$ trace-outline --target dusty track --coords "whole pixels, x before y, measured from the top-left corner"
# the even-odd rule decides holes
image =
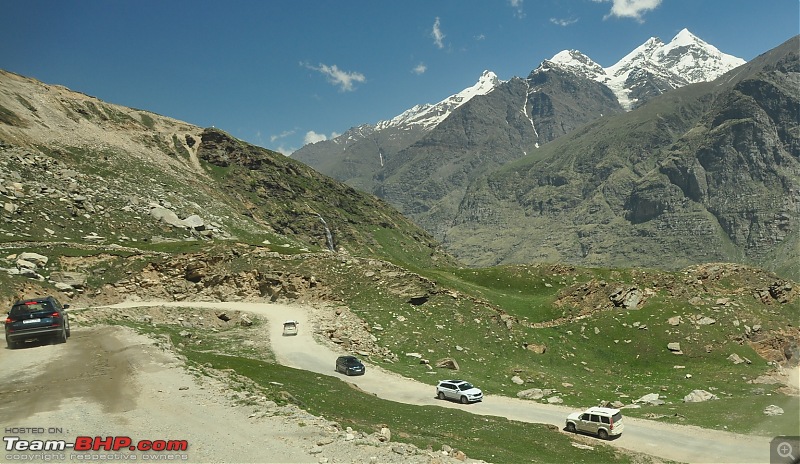
[[[231,406],[224,396],[224,388],[213,383],[200,384],[179,367],[180,361],[158,349],[147,339],[120,328],[102,326],[73,330],[73,336],[66,345],[41,345],[13,351],[0,348],[0,416],[4,427],[60,428],[63,432],[45,437],[28,434],[23,439],[42,438],[72,440],[76,435],[96,436],[124,435],[135,439],[181,439],[190,441],[190,462],[319,462],[322,457],[316,444],[321,433],[316,427],[300,427],[290,418],[250,418],[251,409]],[[685,426],[679,426],[627,418],[623,437],[606,443],[622,448],[680,462],[769,462],[769,438],[739,435]],[[267,318],[270,341],[276,357],[282,364],[327,375],[345,377],[333,371],[334,358],[340,354],[331,347],[317,342],[310,329],[308,307],[247,303],[191,303],[135,302],[122,304],[115,307],[154,306],[208,308],[251,312]],[[462,408],[476,414],[504,416],[515,420],[564,425],[564,418],[571,409],[515,399],[488,395],[482,403],[465,406],[435,399],[432,385],[437,379],[432,376],[430,384],[413,381],[370,365],[366,376],[346,379],[381,398],[410,404]],[[371,458],[327,447],[331,462],[350,462]],[[286,337],[281,336],[281,323],[288,318],[301,322],[299,336]],[[378,458],[379,462],[389,462],[392,453]]]

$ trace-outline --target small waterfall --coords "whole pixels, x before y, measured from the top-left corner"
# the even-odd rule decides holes
[[[326,235],[327,243],[329,251],[334,252],[335,250],[334,246],[331,232],[326,222],[323,217],[319,214],[317,212],[317,215],[324,227]]]
[[[384,162],[383,158],[382,153],[383,152],[379,151],[380,164],[382,168],[384,166]]]

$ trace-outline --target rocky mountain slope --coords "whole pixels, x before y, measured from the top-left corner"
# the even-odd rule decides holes
[[[365,253],[383,257],[401,257],[427,263],[433,258],[447,259],[432,238],[378,198],[357,191],[283,155],[243,143],[216,129],[204,129],[145,111],[110,104],[91,97],[0,70],[0,225],[3,241],[41,241],[138,246],[143,243],[201,241],[219,239],[257,243],[288,250],[317,249]]]
[[[469,184],[481,176],[507,163],[537,151],[541,146],[604,116],[624,113],[667,91],[692,83],[710,81],[745,61],[721,52],[684,29],[667,44],[653,37],[608,68],[604,68],[576,50],[564,51],[545,61],[526,78],[515,78],[495,84],[488,93],[478,93],[427,129],[394,124],[382,132],[380,123],[366,135],[359,128],[331,141],[308,145],[292,156],[359,189],[372,192],[386,200],[449,246],[452,241],[448,235]],[[460,247],[458,251],[460,259],[473,264],[487,264],[483,257],[471,254],[470,248]],[[385,150],[379,140],[392,140],[391,149]]]
[[[382,170],[386,161],[393,158],[397,152],[411,145],[433,129],[459,107],[479,95],[485,95],[502,83],[492,71],[485,71],[475,84],[435,104],[427,103],[415,106],[389,120],[380,121],[375,124],[365,124],[348,130],[338,137],[328,140],[306,145],[292,154],[292,158],[303,162],[362,191],[372,192],[376,186],[375,176]]]
[[[602,119],[565,136],[471,184],[452,227],[444,231],[448,247],[458,256],[469,257],[473,263],[489,265],[501,262],[553,261],[599,265],[677,268],[692,263],[720,260],[756,263],[794,277],[798,276],[800,211],[800,136],[797,132],[800,82],[799,41],[797,37],[710,83],[695,84],[674,90],[628,113]]]

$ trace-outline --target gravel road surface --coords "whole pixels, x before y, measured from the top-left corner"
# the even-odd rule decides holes
[[[122,436],[137,440],[188,440],[189,451],[160,452],[190,462],[450,462],[442,453],[416,452],[383,446],[367,446],[349,437],[339,440],[346,433],[299,410],[266,416],[253,416],[251,407],[234,406],[227,400],[225,387],[209,379],[199,379],[186,373],[177,357],[155,347],[150,339],[111,325],[73,329],[73,335],[65,345],[44,344],[17,350],[0,349],[0,419],[7,436],[19,436],[21,440],[72,440],[78,436]],[[311,310],[303,306],[234,302],[212,303],[188,302],[130,302],[112,306],[120,308],[156,306],[246,311],[266,318],[272,348],[280,364],[332,376],[338,376],[379,397],[403,403],[465,409],[474,414],[501,416],[516,420],[564,426],[564,417],[574,409],[488,394],[483,402],[466,406],[436,399],[434,385],[439,378],[433,373],[429,384],[407,379],[368,363],[365,376],[347,377],[334,371],[334,360],[341,353],[313,337]],[[606,444],[679,462],[769,463],[770,438],[743,435],[637,419],[627,417],[624,435]],[[118,459],[144,456],[147,452],[126,450],[116,453],[101,451],[6,451],[3,462],[42,461],[62,452],[64,461],[76,462],[76,455],[86,455],[97,461],[101,453]],[[289,319],[300,321],[298,336],[282,337],[282,322]]]

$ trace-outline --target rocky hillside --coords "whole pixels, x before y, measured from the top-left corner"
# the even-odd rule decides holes
[[[389,159],[377,176],[376,194],[395,206],[439,239],[445,241],[446,235],[470,182],[482,175],[536,150],[537,146],[544,144],[592,121],[601,114],[610,114],[624,112],[613,93],[603,84],[556,68],[539,68],[525,79],[516,78],[499,86],[487,95],[477,96],[458,109],[423,138]],[[469,263],[473,258],[464,254],[463,259]]]
[[[612,66],[605,68],[576,50],[566,50],[543,62],[526,77],[496,82],[492,85],[475,85],[489,91],[466,92],[473,96],[458,106],[451,105],[434,125],[406,124],[402,114],[389,122],[352,129],[336,139],[303,147],[291,156],[357,188],[374,193],[396,207],[448,246],[453,242],[448,235],[470,183],[507,163],[538,151],[540,147],[595,120],[635,108],[664,93],[689,84],[710,81],[745,61],[723,53],[684,29],[666,44],[655,36],[636,48]],[[472,255],[469,248],[458,248],[461,260],[473,264],[488,263],[482,256]]]
[[[797,90],[800,79],[797,37],[709,84],[694,84],[668,93],[631,112],[601,120],[565,136],[471,184],[452,226],[442,233],[453,253],[477,264],[541,261],[567,262],[594,265],[661,267],[675,269],[694,263],[714,261],[752,262],[796,278],[800,274],[798,245],[800,222],[800,135],[797,131],[799,100]]]
[[[145,111],[113,105],[59,86],[53,86],[0,70],[0,217],[1,241],[56,242],[99,244],[139,247],[149,244],[218,240],[235,240],[256,243],[291,252],[306,249],[350,252],[427,264],[433,259],[449,260],[426,233],[379,199],[357,191],[283,155],[243,143],[216,129],[204,129]]]
[[[487,94],[502,83],[493,72],[485,71],[475,84],[435,104],[424,104],[416,105],[390,120],[381,121],[376,124],[365,124],[348,130],[338,137],[328,140],[306,145],[292,154],[292,158],[303,162],[326,174],[342,181],[362,191],[372,192],[377,188],[376,176],[383,168],[386,161],[394,158],[397,153],[413,144],[449,117],[456,109],[470,101],[475,96]]]

